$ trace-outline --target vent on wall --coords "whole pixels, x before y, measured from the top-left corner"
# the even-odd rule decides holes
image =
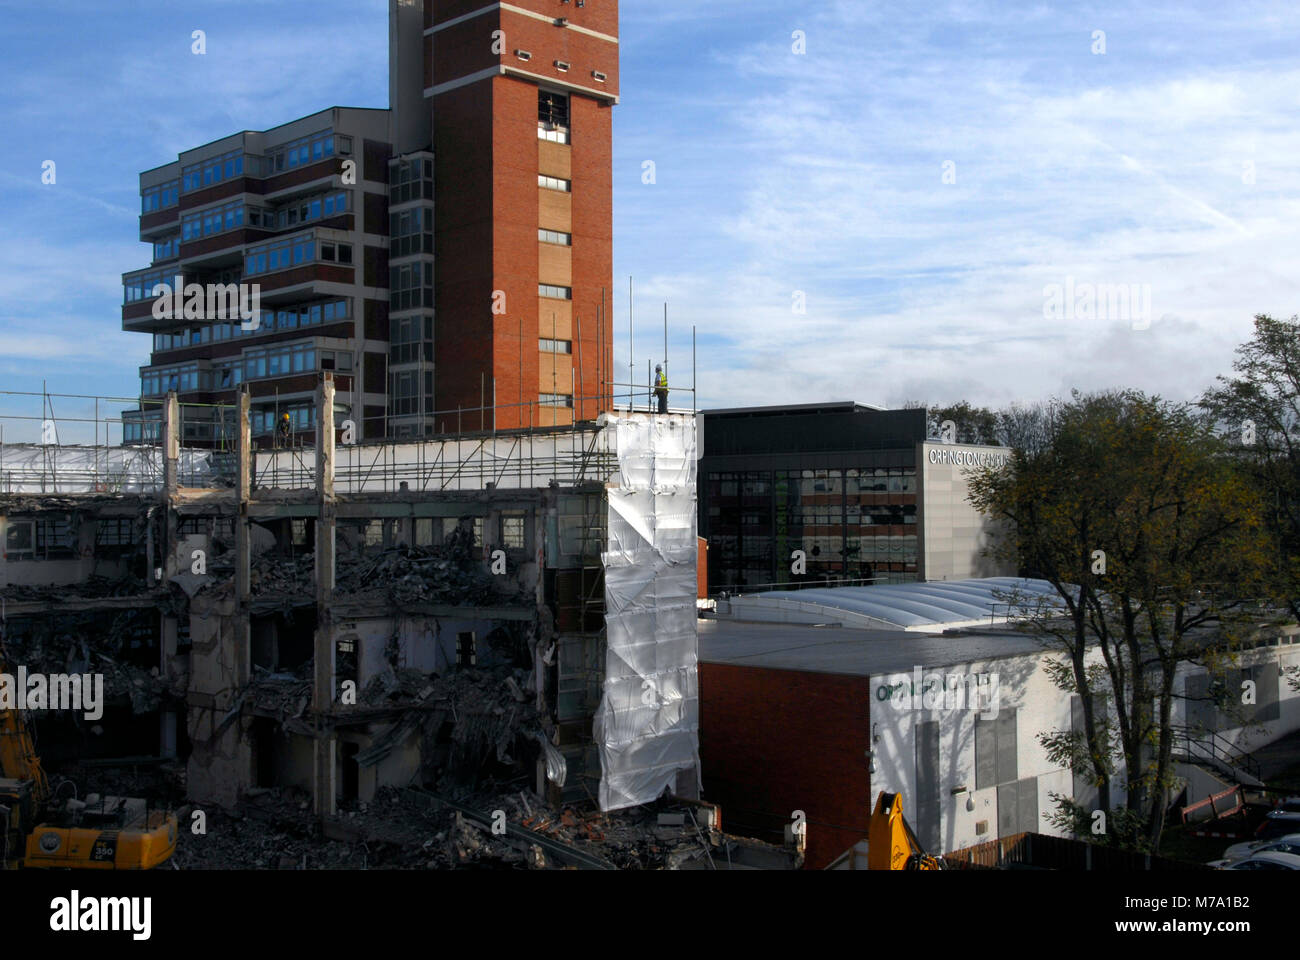
[[[607,78],[606,74],[600,71],[592,71],[592,76],[596,81],[601,82],[605,82]]]
[[[515,52],[516,57],[523,61],[527,61],[531,60],[531,52],[517,49]]]
[[[557,60],[554,63],[556,69],[562,72],[567,72],[570,68],[570,63],[565,61]]]

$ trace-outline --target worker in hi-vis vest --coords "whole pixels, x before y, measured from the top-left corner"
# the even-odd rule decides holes
[[[655,381],[655,393],[658,400],[658,414],[668,414],[668,409],[667,401],[668,395],[668,384],[666,375],[663,371],[661,365],[656,365],[655,370],[656,374]]]

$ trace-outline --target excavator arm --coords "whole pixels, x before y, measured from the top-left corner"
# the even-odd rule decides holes
[[[944,870],[943,860],[926,853],[903,815],[901,795],[882,791],[879,795],[869,824],[868,839],[868,870]]]
[[[173,813],[157,810],[150,811],[143,800],[113,797],[104,798],[95,808],[73,798],[52,804],[48,780],[39,760],[26,714],[11,706],[0,710],[0,868],[147,869],[159,866],[173,855],[177,837],[177,823]],[[0,675],[9,673],[4,647],[0,642]]]
[[[25,717],[15,707],[6,709],[0,708],[0,778],[31,781],[33,785],[33,802],[42,807],[50,795],[48,781],[36,753],[34,741]],[[9,667],[3,644],[0,642],[0,675],[9,675]]]

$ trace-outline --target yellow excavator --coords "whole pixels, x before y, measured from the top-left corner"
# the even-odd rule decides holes
[[[946,868],[942,859],[926,853],[903,815],[901,794],[880,792],[868,828],[868,870],[941,870]]]
[[[0,709],[0,869],[37,868],[111,870],[151,869],[167,861],[176,849],[177,819],[165,810],[150,810],[144,799],[88,796],[85,800],[52,797],[49,783],[36,752],[27,718],[18,709]],[[0,645],[0,674],[7,670],[4,649]]]

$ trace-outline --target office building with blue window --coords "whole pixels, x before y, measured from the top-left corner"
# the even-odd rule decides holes
[[[314,390],[321,370],[333,370],[340,403],[339,419],[353,419],[360,437],[384,434],[389,374],[389,110],[334,107],[266,131],[243,131],[180,154],[175,161],[140,174],[140,239],[152,245],[151,266],[124,275],[123,329],[152,335],[152,357],[140,371],[142,405],[123,416],[126,443],[155,440],[161,416],[158,400],[174,389],[184,401],[183,444],[228,447],[233,437],[233,399],[241,384],[248,384],[253,437],[269,442],[282,415],[289,415],[292,434],[310,434],[315,428]],[[256,284],[257,296],[243,298],[244,312],[212,308],[211,291],[250,292]],[[156,292],[161,285],[175,291],[171,308],[160,310]],[[181,291],[206,292],[201,311]]]
[[[708,585],[712,592],[770,585],[844,580],[891,583],[1012,575],[1015,571],[985,555],[999,531],[966,500],[971,469],[1000,462],[1010,454],[1005,448],[945,443],[927,438],[924,409],[887,410],[851,401],[815,404],[707,410],[703,412],[699,488],[699,532],[708,542]]]

